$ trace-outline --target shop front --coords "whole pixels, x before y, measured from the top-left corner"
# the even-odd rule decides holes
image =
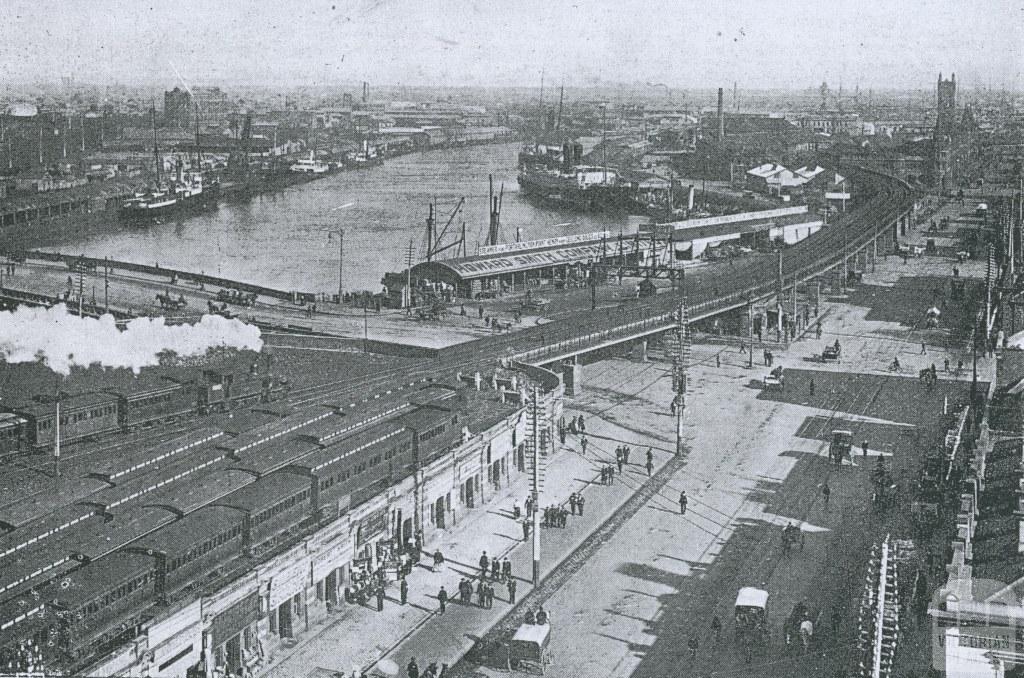
[[[383,583],[384,575],[378,555],[377,544],[384,540],[388,523],[388,510],[386,506],[370,513],[357,524],[355,531],[355,557],[352,561],[349,574],[349,583],[344,592],[346,603],[365,604],[372,596],[376,587]]]
[[[258,636],[257,623],[260,617],[260,597],[258,592],[252,592],[216,616],[208,632],[209,642],[213,650],[213,677],[224,676],[250,675],[256,672],[263,663],[265,655],[263,646]]]

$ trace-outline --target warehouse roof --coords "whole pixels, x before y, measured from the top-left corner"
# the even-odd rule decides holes
[[[619,239],[607,233],[603,234],[587,234],[579,239],[573,237],[559,238],[521,243],[511,243],[506,246],[495,246],[480,254],[459,258],[423,263],[413,266],[413,276],[421,278],[437,277],[439,269],[452,273],[463,280],[468,280],[497,275],[557,266],[587,263],[618,253]],[[647,242],[637,243],[633,237],[627,237],[622,240],[624,254],[633,254],[636,249],[645,249]]]

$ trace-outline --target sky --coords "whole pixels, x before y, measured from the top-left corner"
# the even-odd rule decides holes
[[[955,73],[962,86],[1024,88],[1024,3],[1020,0],[875,0],[798,2],[783,0],[371,0],[1,0],[0,5],[0,62],[12,82],[39,81],[70,74],[82,82],[144,84],[174,83],[279,86],[337,84],[365,81],[390,85],[482,86],[538,86],[540,81],[571,86],[635,82],[662,83],[671,89],[738,85],[753,89],[814,87],[824,81],[834,88],[931,88],[939,74]]]

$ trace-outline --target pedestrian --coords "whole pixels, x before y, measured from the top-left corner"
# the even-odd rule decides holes
[[[653,463],[653,452],[651,447],[648,447],[648,448],[646,452],[646,459],[649,465]]]
[[[768,353],[767,349],[763,349],[763,362],[765,366],[768,366]]]
[[[406,578],[402,577],[400,584],[400,600],[402,605],[406,605],[408,596],[408,583]]]
[[[829,505],[830,495],[831,490],[827,482],[822,486],[822,493],[825,505],[827,506]]]
[[[950,362],[948,358],[945,358],[944,363],[944,369],[947,374],[949,373],[950,369]]]
[[[564,507],[559,509],[561,526],[563,528],[565,528],[567,524],[568,512]]]
[[[487,610],[493,608],[493,603],[495,596],[494,586],[488,584],[485,588],[485,598]]]
[[[862,455],[865,459],[868,455],[868,443],[865,439],[862,442]]]
[[[481,320],[484,316],[484,310],[482,306],[478,306],[478,316]]]
[[[528,625],[533,625],[536,623],[536,619],[535,612],[531,609],[526,612],[524,619],[524,623]]]
[[[448,595],[444,587],[442,585],[438,594],[439,612],[442,616],[445,613],[447,601],[448,601]]]
[[[716,363],[716,367],[719,368],[721,367],[721,363],[719,354],[716,354],[715,359]]]
[[[376,592],[377,608],[378,612],[382,612],[384,607],[385,592],[383,585],[378,585]]]
[[[610,464],[607,466],[608,472],[608,480],[610,485],[614,485],[615,467]]]
[[[487,555],[486,551],[483,551],[481,556],[479,560],[479,565],[482,572],[481,577],[486,579],[489,568],[490,561]]]
[[[511,605],[515,605],[516,601],[516,590],[517,584],[515,579],[510,577],[507,582],[507,586],[509,597],[509,601]]]
[[[688,502],[688,498],[684,489],[680,494],[679,499],[680,511],[681,515],[685,515],[687,508]]]
[[[713,617],[711,624],[711,629],[714,635],[716,644],[719,642],[722,629],[722,625],[721,621],[717,615]]]
[[[549,622],[549,617],[548,613],[544,609],[542,605],[538,607],[536,617],[536,621],[538,625],[545,625]]]
[[[816,338],[820,340],[822,335],[822,328],[820,323],[819,322],[816,326]]]
[[[815,383],[813,378],[811,378],[809,382],[809,393],[812,398],[815,394]]]
[[[501,575],[501,562],[496,558],[491,561],[491,576],[493,580],[499,580]]]
[[[585,500],[582,494],[577,498],[577,504],[579,511],[579,515],[582,517],[584,514],[584,510]]]
[[[478,583],[476,590],[477,602],[479,607],[485,607],[485,589],[484,584],[482,578]]]
[[[625,446],[624,449],[624,462],[627,466],[629,463],[629,458],[631,450],[630,446]]]
[[[921,348],[921,355],[925,355],[926,353],[926,344],[923,342],[922,341]]]
[[[572,515],[576,515],[576,494],[572,493],[569,497],[568,501]]]
[[[582,455],[585,456],[587,451],[588,441],[586,437],[584,436],[581,440],[581,445]]]
[[[407,666],[407,674],[408,678],[419,678],[419,669],[414,656],[410,661]]]
[[[578,427],[581,434],[586,432],[585,422],[582,413],[578,418]]]
[[[521,516],[521,508],[518,500],[514,500],[513,507],[513,519],[518,520]]]
[[[652,476],[653,468],[653,461],[649,458],[646,464],[646,467],[649,478],[650,477]]]
[[[699,649],[699,641],[695,635],[691,635],[688,641],[687,645],[689,652],[690,659],[692,660],[696,658],[698,647]]]
[[[528,541],[530,534],[530,524],[529,519],[525,519],[522,521],[523,537],[523,541]]]
[[[507,580],[512,578],[512,566],[511,562],[509,558],[505,558],[502,564],[502,569],[503,579]]]

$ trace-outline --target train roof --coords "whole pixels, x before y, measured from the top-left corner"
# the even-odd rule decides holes
[[[40,596],[27,593],[0,602],[0,646],[8,647],[8,639],[17,640],[23,639],[26,635],[18,631],[18,625],[32,617],[42,615],[45,611],[45,604]]]
[[[76,411],[100,405],[115,404],[119,398],[116,394],[99,391],[69,395],[60,399],[62,414]],[[26,416],[36,418],[56,415],[56,401],[41,402],[30,401],[23,403],[8,406],[4,409]]]
[[[152,506],[133,506],[111,520],[86,524],[79,530],[70,531],[59,541],[73,554],[82,556],[89,560],[96,560],[176,520],[178,516],[167,508]]]
[[[420,432],[430,429],[442,423],[449,422],[453,418],[454,414],[453,410],[432,405],[418,407],[418,408],[399,417],[399,421],[405,426],[415,431]]]
[[[351,455],[370,450],[376,447],[388,444],[405,431],[405,427],[395,421],[386,421],[367,430],[345,438],[336,442],[321,450],[312,453],[292,462],[289,468],[315,474],[335,463]]]
[[[204,542],[208,538],[220,534],[242,520],[243,513],[238,509],[226,506],[212,505],[196,511],[132,544],[130,549],[164,553],[173,558]]]
[[[19,591],[31,586],[37,586],[47,579],[51,579],[81,565],[63,546],[59,540],[44,540],[23,548],[4,559],[0,572],[0,597],[9,597],[12,591]]]
[[[97,492],[109,487],[108,483],[95,478],[79,477],[64,477],[55,483],[51,481],[40,491],[22,495],[16,491],[11,495],[14,501],[0,508],[0,523],[16,528],[46,517],[52,513],[61,511],[70,504],[84,499]]]
[[[280,501],[309,489],[310,481],[307,477],[286,473],[273,473],[218,500],[216,505],[233,507],[252,513],[274,505]]]
[[[475,434],[491,428],[506,419],[519,409],[518,407],[483,398],[471,400],[470,406],[460,413],[459,424],[467,428]]]
[[[177,460],[187,454],[193,453],[201,446],[223,437],[226,435],[221,429],[210,427],[203,427],[154,446],[137,449],[126,454],[99,461],[90,470],[90,475],[110,482],[123,480],[153,469],[154,465],[172,459]]]
[[[130,382],[126,382],[123,386],[107,388],[105,391],[114,395],[123,397],[130,401],[181,391],[185,383],[165,378],[157,378]]]
[[[4,564],[7,557],[33,544],[51,539],[60,534],[65,530],[79,525],[93,523],[101,523],[103,519],[92,508],[78,505],[70,505],[22,526],[11,532],[0,536],[0,568]]]
[[[243,453],[299,430],[312,423],[333,416],[332,411],[316,407],[313,411],[303,412],[263,425],[256,429],[241,433],[234,439],[220,443],[218,447],[239,454]]]
[[[221,463],[226,455],[225,451],[209,446],[201,446],[192,453],[177,459],[173,457],[155,463],[138,475],[125,477],[116,481],[114,486],[103,489],[87,497],[84,501],[102,507],[109,512],[121,505],[137,499],[148,503],[147,497],[153,493],[185,483],[192,483],[197,476],[225,466]]]
[[[85,565],[53,583],[53,590],[48,592],[48,596],[57,604],[69,610],[74,609],[117,587],[122,584],[146,573],[154,568],[153,559],[145,554],[124,551],[120,551]]]
[[[303,438],[319,445],[328,445],[343,436],[365,426],[370,425],[402,412],[412,406],[406,397],[396,397],[380,401],[374,401],[373,405],[350,412],[340,413],[334,417],[323,419],[304,428],[299,434]]]
[[[183,514],[188,514],[229,494],[255,481],[252,475],[240,470],[228,469],[221,467],[199,474],[187,483],[177,483],[155,491],[144,500],[146,506],[164,506]]]
[[[316,448],[316,444],[302,437],[291,435],[284,438],[274,440],[241,455],[240,459],[231,463],[231,468],[246,471],[257,477],[262,477],[287,465],[294,460],[300,458]]]

